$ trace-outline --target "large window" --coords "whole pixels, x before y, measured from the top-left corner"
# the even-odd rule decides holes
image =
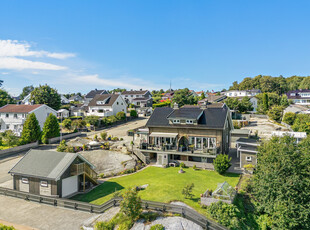
[[[29,182],[28,178],[23,178],[21,179],[22,183],[27,184],[29,184]]]
[[[196,149],[202,149],[211,148],[215,148],[216,146],[216,138],[212,137],[208,138],[209,137],[191,137],[193,136],[189,137],[189,143],[190,145],[194,145]]]
[[[180,120],[179,119],[175,119],[174,118],[173,123],[178,124],[180,123]]]
[[[48,187],[48,182],[46,181],[41,181],[40,183],[41,187]]]

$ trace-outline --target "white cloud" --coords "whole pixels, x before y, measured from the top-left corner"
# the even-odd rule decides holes
[[[40,51],[35,51],[31,50],[31,47],[29,43],[25,42],[20,42],[16,40],[0,40],[0,57],[46,57],[58,59],[64,59],[75,56],[75,54],[71,53],[53,53],[42,50]]]
[[[28,69],[47,70],[62,70],[66,69],[66,67],[52,64],[43,62],[33,61],[22,59],[17,58],[13,57],[7,57],[1,58],[0,56],[0,69],[10,69],[19,70]]]

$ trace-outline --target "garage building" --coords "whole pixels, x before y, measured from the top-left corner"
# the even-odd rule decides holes
[[[94,169],[95,167],[82,156],[77,153],[70,153],[42,150],[37,150],[31,149],[9,172],[13,177],[13,188],[16,190],[30,193],[40,195],[58,197],[67,197],[74,194],[88,190],[97,184],[97,175]]]

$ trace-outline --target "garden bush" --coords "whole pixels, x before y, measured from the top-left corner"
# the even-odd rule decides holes
[[[180,165],[181,168],[185,168],[185,166],[186,168],[185,163],[181,162]]]
[[[0,223],[0,230],[17,230],[12,226],[7,226]]]
[[[137,117],[138,115],[136,110],[131,110],[130,112],[130,116],[133,117]]]
[[[48,143],[48,139],[60,136],[60,129],[58,121],[56,117],[51,112],[47,118],[46,118],[43,129],[42,134],[42,142],[46,144]]]
[[[123,120],[127,117],[126,116],[125,112],[121,111],[122,112],[118,112],[116,115],[116,118],[119,120]]]
[[[215,171],[216,171],[220,174],[221,174],[225,173],[227,169],[231,166],[230,161],[231,161],[231,157],[227,157],[229,156],[225,154],[219,154],[216,158],[213,163]]]
[[[63,127],[69,130],[71,130],[72,126],[72,120],[67,118],[68,119],[63,120],[62,125]]]
[[[135,190],[137,189],[129,188],[124,192],[123,197],[123,199],[120,204],[121,210],[122,213],[130,219],[130,220],[135,221],[139,218],[142,212],[142,203],[141,199],[138,195],[138,192]]]
[[[165,229],[163,225],[161,224],[157,224],[152,226],[151,226],[150,230],[164,230]]]
[[[182,193],[183,194],[185,198],[192,198],[193,196],[192,191],[194,187],[194,184],[192,183],[187,185],[183,188]]]
[[[292,112],[289,112],[285,113],[283,118],[283,122],[289,125],[293,125],[294,122],[296,118],[296,114]]]
[[[99,123],[99,117],[97,116],[86,116],[84,119],[85,122],[90,124],[91,125],[96,126],[94,127],[98,127]]]
[[[100,135],[102,140],[106,140],[107,136],[107,132],[101,132]]]

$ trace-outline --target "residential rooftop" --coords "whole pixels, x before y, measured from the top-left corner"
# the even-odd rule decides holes
[[[28,113],[42,106],[43,104],[26,105],[24,104],[9,104],[0,108],[0,113]]]

